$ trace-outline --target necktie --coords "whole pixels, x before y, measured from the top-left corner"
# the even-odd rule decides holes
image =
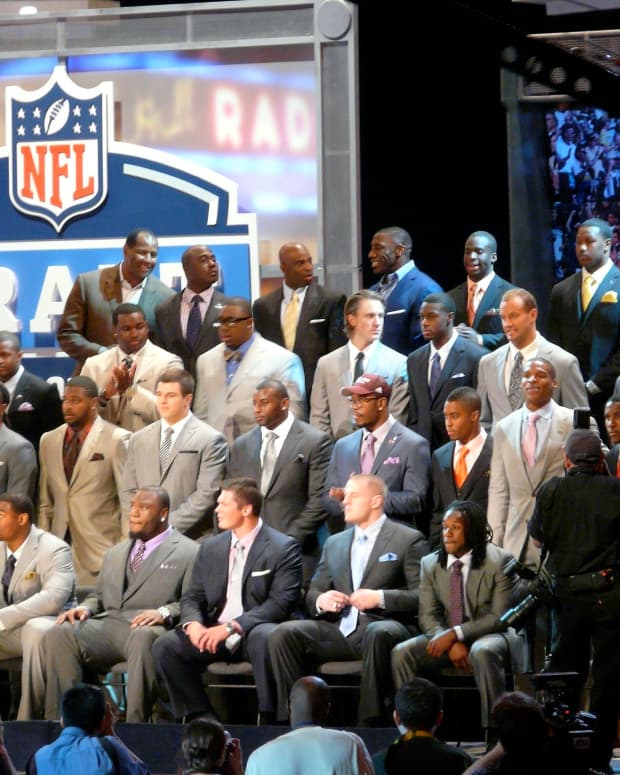
[[[146,546],[144,541],[139,540],[137,548],[133,557],[130,562],[130,567],[134,575],[142,563],[144,559],[145,549]]]
[[[512,369],[509,382],[508,399],[511,407],[513,411],[517,409],[522,405],[523,399],[521,388],[522,368],[523,357],[521,352],[517,352],[514,357]]]
[[[163,473],[166,467],[172,446],[172,439],[173,429],[169,426],[164,433],[164,437],[161,443],[159,452],[160,462],[160,473]]]
[[[398,277],[396,273],[390,273],[392,274],[383,275],[379,283],[378,292],[383,298],[385,301],[398,280]]]
[[[454,470],[455,483],[458,489],[461,488],[468,474],[466,462],[466,457],[469,452],[468,446],[461,446]]]
[[[584,276],[582,286],[582,310],[584,313],[587,309],[595,290],[595,279],[590,275],[588,274]]]
[[[364,474],[370,474],[374,465],[375,457],[375,445],[376,437],[371,433],[366,437],[361,458],[361,472]]]
[[[441,373],[441,367],[440,356],[437,351],[433,357],[432,362],[429,383],[429,391],[431,396],[435,395],[437,387]]]
[[[226,361],[230,361],[237,362],[241,360],[241,354],[238,350],[226,349],[223,354]]]
[[[452,627],[462,624],[464,620],[463,578],[462,571],[463,563],[457,559],[451,566],[450,571],[449,589],[450,601],[450,609],[449,613],[450,625]]]
[[[243,547],[239,539],[235,541],[234,548],[234,557],[228,589],[227,599],[226,603],[227,619],[231,619],[239,616],[243,613],[242,592],[244,557]]]
[[[357,590],[360,586],[367,562],[368,538],[366,534],[360,534],[353,542],[351,550],[351,568],[352,586],[353,590]],[[342,616],[339,625],[340,630],[346,638],[356,629],[359,611],[355,606],[350,606]]]
[[[201,296],[197,294],[192,297],[192,307],[190,311],[187,323],[186,338],[188,345],[193,349],[198,339],[202,323],[200,308]]]
[[[12,553],[7,559],[5,567],[4,572],[1,579],[5,601],[9,604],[9,595],[8,591],[15,567],[16,563],[16,558]]]
[[[80,447],[80,440],[78,432],[74,432],[69,440],[63,444],[63,465],[67,483],[70,483],[75,464],[79,455]]]
[[[530,467],[535,464],[536,456],[537,434],[536,423],[539,418],[538,413],[531,413],[528,419],[528,424],[524,436],[522,446],[524,456],[527,463]]]
[[[469,288],[467,309],[469,326],[472,326],[475,316],[476,309],[475,308],[475,301],[478,285],[477,287],[477,283],[472,283]]]
[[[356,382],[358,378],[362,376],[363,372],[364,364],[363,365],[364,357],[364,352],[359,352],[356,357],[355,361],[354,374],[353,381]]]
[[[266,434],[264,445],[264,450],[262,459],[261,474],[261,492],[265,494],[270,483],[277,458],[275,442],[278,437],[274,432],[271,431]]]
[[[291,299],[285,310],[283,321],[283,334],[285,345],[288,350],[292,350],[295,343],[298,314],[299,298],[297,293],[293,292]]]

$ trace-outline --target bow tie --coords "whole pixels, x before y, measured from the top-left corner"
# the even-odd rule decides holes
[[[224,352],[224,357],[226,361],[240,361],[243,355],[237,350],[226,349]]]

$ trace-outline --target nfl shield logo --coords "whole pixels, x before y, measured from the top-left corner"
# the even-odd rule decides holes
[[[68,77],[65,67],[61,65],[55,68],[49,81],[37,91],[27,91],[15,85],[6,88],[6,134],[9,157],[9,191],[12,204],[20,212],[48,221],[59,232],[70,219],[92,211],[104,201],[108,192],[107,163],[108,138],[111,134],[113,96],[111,82],[104,82],[91,89],[79,87]]]

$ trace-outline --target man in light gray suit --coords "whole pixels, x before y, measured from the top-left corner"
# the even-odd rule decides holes
[[[4,422],[4,417],[10,402],[9,390],[0,382],[0,493],[9,491],[26,495],[30,498],[34,497],[38,471],[37,456],[33,445],[26,438],[7,427]]]
[[[179,618],[181,595],[188,585],[198,548],[197,543],[183,536],[169,525],[169,499],[166,490],[158,487],[145,487],[137,492],[133,500],[130,515],[130,538],[111,548],[105,558],[95,591],[78,606],[62,613],[41,642],[46,676],[45,719],[58,719],[61,699],[65,691],[82,679],[82,669],[87,668],[98,673],[106,673],[113,664],[120,661],[128,661],[126,721],[131,722],[145,722],[149,720],[156,695],[156,672],[150,649],[158,637],[175,626]]]
[[[213,511],[228,458],[228,446],[223,435],[193,415],[190,410],[194,389],[194,381],[189,372],[179,368],[172,368],[160,374],[155,389],[157,408],[161,419],[137,432],[130,439],[126,465],[123,472],[120,495],[123,514],[128,514],[133,497],[140,488],[155,485],[165,487],[170,497],[170,522],[179,532],[196,539],[203,537],[213,526]]]
[[[356,429],[349,403],[346,397],[341,394],[341,388],[351,384],[364,373],[380,374],[391,387],[389,411],[400,422],[407,424],[409,404],[409,394],[406,356],[388,347],[379,341],[383,331],[385,312],[385,302],[378,293],[368,290],[362,290],[350,295],[345,304],[344,317],[349,340],[347,344],[321,357],[318,362],[314,379],[311,398],[310,424],[327,433],[336,440],[350,433]]]
[[[577,359],[574,355],[547,340],[537,332],[536,323],[538,313],[536,298],[524,288],[514,288],[504,293],[499,307],[502,324],[508,342],[480,359],[478,366],[477,388],[482,400],[481,422],[486,431],[494,430],[496,423],[522,405],[523,399],[517,381],[517,390],[510,392],[510,380],[516,356],[521,355],[521,371],[526,360],[536,357],[546,358],[554,365],[556,376],[553,398],[556,403],[571,408],[588,405],[587,395]]]
[[[21,696],[17,718],[23,721],[42,717],[45,694],[44,675],[39,646],[46,631],[53,627],[55,618],[65,605],[72,605],[75,593],[75,575],[71,559],[71,550],[66,542],[33,525],[34,509],[31,499],[21,494],[5,493],[0,496],[0,572],[2,579],[0,605],[0,649],[3,658],[22,657]],[[5,577],[11,565],[13,569],[10,579]]]
[[[277,379],[285,385],[289,394],[291,411],[297,418],[305,419],[305,378],[302,362],[298,355],[264,338],[254,331],[251,305],[249,301],[241,297],[232,297],[225,300],[219,313],[217,325],[221,343],[199,356],[196,362],[197,381],[193,410],[197,416],[225,435],[229,443],[255,426],[255,421],[252,406],[252,397],[258,383],[264,379]]]

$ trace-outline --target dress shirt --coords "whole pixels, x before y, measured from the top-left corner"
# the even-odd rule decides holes
[[[289,410],[286,419],[279,425],[272,429],[261,426],[261,467],[263,463],[263,457],[265,445],[265,438],[269,432],[273,432],[277,437],[274,442],[274,447],[276,455],[276,459],[279,456],[280,452],[295,419],[295,417]]]
[[[482,427],[480,432],[476,437],[465,444],[465,445],[458,441],[455,442],[454,457],[454,462],[459,459],[460,450],[463,446],[467,446],[468,450],[468,453],[465,458],[465,464],[468,474],[477,460],[485,443],[487,436],[487,432]]]
[[[592,295],[597,292],[598,287],[605,277],[613,264],[610,258],[604,264],[595,271],[590,273],[582,267],[582,288],[586,276],[590,275],[594,282],[592,288]]]
[[[280,311],[280,318],[281,326],[284,327],[284,318],[286,310],[292,299],[293,293],[297,294],[298,306],[297,322],[299,320],[299,316],[305,297],[307,290],[309,286],[304,286],[294,290],[289,287],[285,282],[282,286],[283,294]]]
[[[510,379],[515,357],[517,352],[521,352],[523,359],[522,367],[525,372],[525,363],[537,355],[539,347],[539,335],[537,333],[533,341],[521,349],[516,348],[512,343],[509,343],[509,355],[506,359],[504,371],[504,382],[507,394],[509,392],[510,384]]]
[[[160,448],[165,436],[166,429],[170,427],[172,429],[170,450],[168,454],[170,454],[179,435],[188,421],[192,413],[188,410],[188,414],[183,418],[173,425],[170,425],[167,421],[162,418],[160,428]]]
[[[202,299],[198,306],[201,318],[201,322],[204,322],[205,316],[213,295],[213,286],[210,287],[199,293],[193,292],[187,286],[184,290],[181,296],[180,315],[180,322],[182,333],[184,338],[186,338],[188,321],[190,312],[193,306],[193,298],[197,295]]]
[[[24,372],[24,367],[20,364],[16,372],[10,379],[3,383],[9,392],[11,399],[12,399],[15,389],[21,377]]]
[[[146,277],[136,286],[132,286],[124,277],[122,270],[122,263],[119,269],[123,303],[130,303],[139,304],[143,288],[144,288]]]
[[[351,377],[351,381],[354,374],[356,361],[357,356],[359,352],[363,352],[364,356],[362,373],[367,373],[369,360],[378,340],[374,341],[361,351],[349,340],[347,343],[347,347],[349,359],[349,369]]]
[[[453,563],[458,559],[462,562],[462,577],[463,589],[464,613],[469,620],[471,617],[471,612],[467,597],[466,591],[467,581],[471,567],[472,557],[472,553],[470,549],[469,551],[459,558],[450,554],[447,555],[447,561],[446,568],[449,572]],[[464,638],[462,628],[461,626],[454,626],[454,630],[459,641],[462,642]]]
[[[362,450],[366,442],[367,437],[372,433],[375,438],[375,443],[374,447],[375,451],[375,458],[381,445],[388,435],[395,422],[395,418],[390,414],[385,422],[373,431],[364,428],[362,443]]]
[[[476,286],[477,286],[475,295],[473,301],[473,307],[475,312],[476,312],[482,298],[488,289],[489,285],[495,277],[495,272],[491,271],[490,273],[480,280],[475,282]],[[469,290],[474,283],[468,276],[467,280],[468,298],[469,296]]]
[[[536,431],[537,437],[535,457],[538,461],[541,451],[545,447],[549,433],[552,414],[552,403],[550,402],[543,407],[532,412],[527,409],[527,407],[523,406],[521,425],[521,439],[523,439],[528,425],[530,415],[535,414],[539,415],[536,424]]]
[[[226,371],[226,381],[228,385],[232,380],[238,368],[241,361],[255,340],[255,335],[253,332],[249,339],[242,343],[236,350],[239,354],[240,358],[239,360],[224,360]]]
[[[238,540],[243,549],[244,568],[252,546],[263,524],[262,518],[258,518],[257,526],[239,540],[232,530],[231,533],[231,541],[229,551],[228,571],[227,594],[227,598],[235,557],[235,549]],[[218,619],[218,623],[226,623],[230,618],[227,613],[228,604],[225,604]]]
[[[388,277],[396,276],[397,281],[393,283],[386,289],[382,293],[385,304],[399,281],[403,279],[407,274],[415,268],[415,262],[411,259],[403,264],[399,269],[392,273],[388,273]]]
[[[365,548],[367,558],[370,558],[378,536],[387,518],[387,517],[384,513],[380,518],[363,531],[357,524],[354,528],[354,535],[352,543],[352,548],[360,535],[365,535],[367,540]],[[380,595],[379,608],[385,608],[384,594],[384,590],[376,590]]]
[[[170,525],[168,528],[154,537],[143,543],[145,547],[142,562],[144,562],[147,558],[157,547],[161,545],[172,532],[173,529]],[[130,555],[130,566],[138,550],[139,542],[142,539],[135,539]]]
[[[446,361],[458,335],[454,330],[452,335],[448,341],[438,349],[431,341],[430,344],[430,349],[428,366],[427,371],[427,383],[430,383],[430,379],[432,367],[433,359],[437,352],[439,355],[441,369],[443,370]]]

